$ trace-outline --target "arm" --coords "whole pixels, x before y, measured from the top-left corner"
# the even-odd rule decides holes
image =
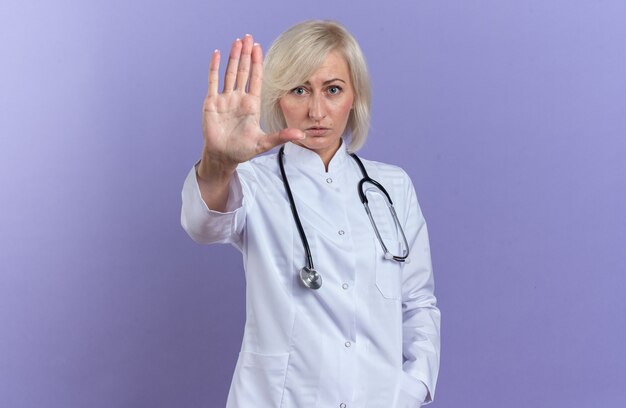
[[[181,216],[181,223],[183,227],[194,240],[201,243],[224,242],[234,242],[241,231],[243,210],[233,210],[231,203],[239,202],[234,207],[241,207],[243,193],[236,172],[237,166],[278,145],[288,141],[304,138],[304,133],[297,129],[284,129],[279,132],[268,134],[264,133],[260,127],[260,100],[263,72],[261,46],[253,42],[252,36],[246,35],[243,40],[237,39],[232,46],[225,74],[223,92],[218,92],[220,53],[217,49],[212,56],[209,70],[207,94],[204,101],[202,113],[203,147],[201,160],[188,176],[183,189],[183,206]]]
[[[413,387],[418,392],[425,392],[425,403],[431,402],[434,396],[439,366],[440,342],[440,312],[436,305],[436,299],[434,295],[434,284],[427,227],[423,216],[419,207],[413,186],[407,175],[407,195],[405,199],[408,206],[407,217],[405,221],[407,238],[410,246],[410,262],[403,267],[402,305],[403,311],[403,354],[404,360],[403,369],[406,374],[403,388]]]

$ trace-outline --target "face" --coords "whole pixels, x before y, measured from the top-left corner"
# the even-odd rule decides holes
[[[346,127],[354,101],[354,92],[350,77],[350,71],[346,60],[338,51],[332,51],[326,57],[319,69],[304,83],[293,89],[280,99],[279,103],[288,127],[303,130],[307,138],[296,143],[319,154],[323,162],[327,165],[340,145],[340,141]]]

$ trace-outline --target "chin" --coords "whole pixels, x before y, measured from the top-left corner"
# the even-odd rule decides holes
[[[318,137],[312,136],[314,137],[307,137],[304,141],[300,141],[299,144],[311,150],[324,150],[339,146],[339,140],[329,140],[323,137]]]

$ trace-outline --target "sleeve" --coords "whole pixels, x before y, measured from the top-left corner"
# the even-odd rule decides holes
[[[403,320],[403,364],[404,378],[401,384],[401,388],[405,392],[416,396],[420,394],[425,404],[433,401],[439,368],[440,352],[440,312],[436,305],[436,299],[434,295],[434,284],[427,227],[419,206],[413,186],[407,174],[407,183],[405,200],[407,207],[405,224],[406,228],[405,232],[410,250],[410,262],[403,266],[402,300]]]
[[[220,212],[209,209],[202,198],[196,176],[195,165],[189,172],[185,180],[182,191],[181,225],[190,237],[195,241],[202,244],[219,243],[230,243],[241,249],[242,235],[245,222],[245,209],[247,197],[244,197],[242,183],[240,179],[239,168],[235,173],[230,183],[226,212]]]

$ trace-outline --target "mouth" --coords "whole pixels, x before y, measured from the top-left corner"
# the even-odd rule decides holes
[[[322,127],[314,126],[312,127],[306,128],[304,131],[307,136],[322,136],[328,133],[331,129],[326,127]]]

